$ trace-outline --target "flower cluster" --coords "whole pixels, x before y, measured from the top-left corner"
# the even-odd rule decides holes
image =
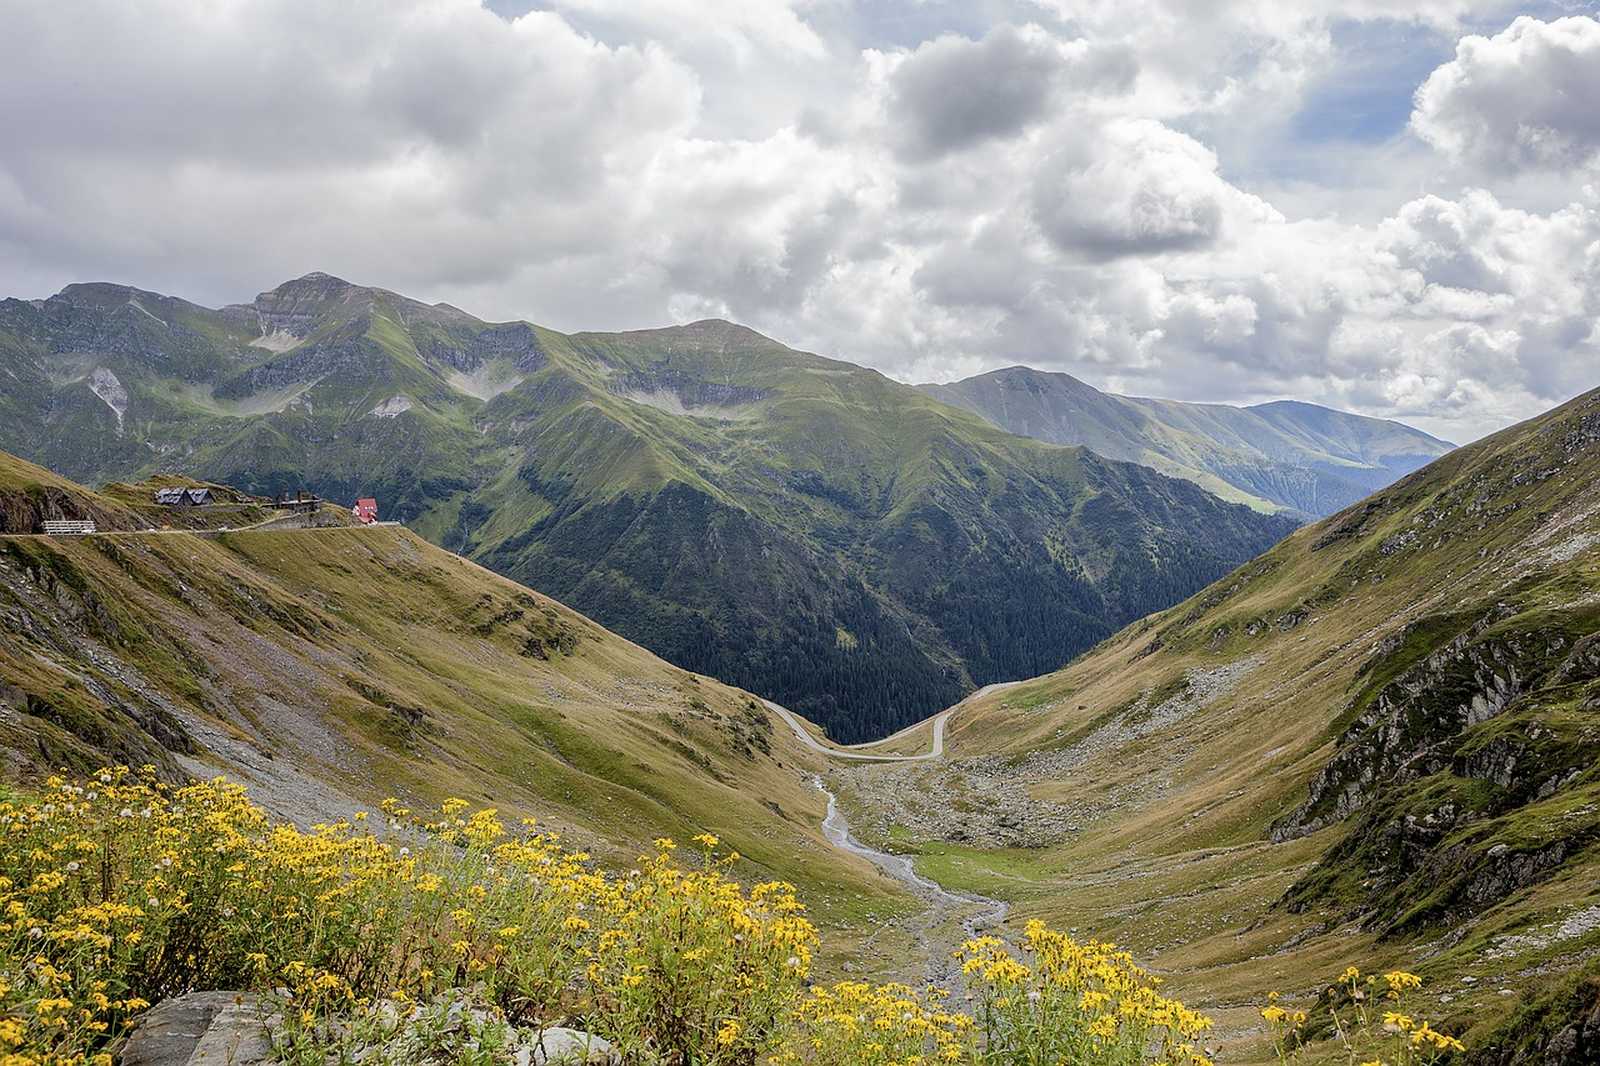
[[[977,1023],[984,1059],[999,1062],[1087,1062],[1131,1066],[1152,1061],[1177,1066],[1212,1066],[1198,1040],[1212,1026],[1210,1019],[1159,993],[1159,979],[1138,967],[1128,953],[1103,942],[1079,943],[1035,920],[1027,924],[1019,958],[1013,956],[1003,941],[989,936],[970,941],[956,953],[970,986],[976,987]]]
[[[1449,1054],[1467,1050],[1459,1039],[1436,1030],[1428,1020],[1415,1018],[1405,1007],[1405,995],[1422,987],[1419,976],[1399,970],[1364,977],[1357,967],[1349,967],[1326,990],[1322,998],[1331,1031],[1350,1066],[1430,1066]],[[1310,1016],[1307,1011],[1282,1007],[1275,992],[1259,1013],[1267,1021],[1278,1060],[1285,1066],[1302,1054],[1310,1040],[1307,1027]]]
[[[816,937],[789,885],[774,883],[741,890],[707,848],[702,869],[686,870],[673,863],[668,841],[632,876],[610,876],[529,822],[513,833],[490,809],[469,814],[461,801],[448,801],[431,822],[386,803],[393,831],[382,837],[367,830],[363,817],[304,830],[274,822],[235,785],[219,779],[172,790],[145,773],[112,770],[80,783],[52,778],[44,795],[22,803],[0,803],[0,1054],[6,1064],[93,1061],[138,1012],[162,997],[196,988],[254,989],[279,994],[286,1026],[314,1036],[330,1018],[356,1016],[381,1001],[392,1009],[462,988],[511,1023],[537,1026],[559,1019],[593,1024],[645,1058],[702,1062],[749,1061],[770,1046],[803,990]]]
[[[619,884],[587,967],[592,1025],[623,1048],[650,1046],[664,1061],[702,1064],[743,1063],[770,1049],[794,1008],[808,975],[817,935],[791,885],[780,881],[758,884],[747,893],[722,872],[738,855],[716,858],[717,838],[708,834],[695,838],[703,853],[697,868],[686,869],[673,862],[673,841],[657,840],[657,853]]]
[[[806,990],[817,935],[791,885],[777,881],[741,888],[716,837],[701,835],[695,859],[679,861],[675,842],[664,839],[630,872],[607,872],[530,821],[510,827],[495,814],[452,799],[426,818],[386,802],[387,831],[374,833],[364,816],[304,830],[274,821],[236,785],[220,779],[172,789],[144,771],[109,770],[81,782],[55,778],[33,799],[0,803],[0,1066],[109,1064],[108,1047],[152,1001],[193,989],[249,989],[274,998],[275,1048],[285,1062],[322,1066],[346,1053],[365,1062],[376,1044],[382,1061],[436,1060],[503,1061],[522,1055],[541,1029],[559,1021],[613,1043],[625,1063],[658,1066],[978,1066],[1069,1061],[1089,1066],[1212,1066],[1199,1042],[1211,1022],[1158,991],[1159,982],[1111,944],[1081,943],[1033,921],[1015,949],[993,936],[969,940],[956,954],[973,1011],[953,1011],[944,992],[850,982]],[[1353,1009],[1348,1047],[1359,1023],[1391,1041],[1380,1066],[1426,1066],[1460,1044],[1407,1013],[1401,998],[1417,981],[1402,972],[1384,976],[1382,1021],[1367,1009],[1377,981],[1350,971],[1340,985]],[[1264,1012],[1286,1051],[1306,1016],[1272,1004]]]
[[[774,1066],[928,1066],[972,1062],[974,1047],[974,1019],[967,1014],[950,1012],[943,1006],[948,994],[937,990],[916,991],[902,984],[872,985],[860,982],[842,982],[832,986],[814,988],[795,1014],[796,1036],[787,1049],[774,1059]]]

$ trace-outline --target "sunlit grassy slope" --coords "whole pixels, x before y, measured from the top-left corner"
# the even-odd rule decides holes
[[[1427,976],[1441,1013],[1481,1039],[1521,1001],[1588,964],[1600,953],[1600,396],[1591,393],[1543,416],[1453,453],[1360,504],[1304,530],[1181,605],[1137,623],[1060,672],[972,701],[949,725],[955,767],[862,771],[853,798],[863,827],[886,817],[896,844],[922,853],[922,870],[948,883],[1015,900],[1019,912],[1126,943],[1203,1000],[1206,987],[1242,998],[1276,988],[1306,992],[1345,964],[1403,964]],[[980,838],[956,842],[891,803],[886,812],[872,774],[912,774],[914,794],[953,787],[953,806],[980,809],[989,795],[973,783],[975,767],[1024,783],[1037,821],[1057,817],[1063,830],[1041,846],[997,850]]]
[[[541,818],[615,863],[628,864],[657,837],[713,832],[746,857],[749,876],[780,876],[804,885],[822,923],[841,932],[839,951],[875,916],[912,906],[869,866],[831,851],[816,832],[824,806],[810,779],[813,763],[786,728],[747,694],[674,667],[559,604],[423,541],[405,529],[392,527],[196,535],[183,533],[82,538],[0,537],[0,759],[12,783],[60,766],[81,770],[107,762],[157,764],[170,776],[226,773],[249,784],[256,799],[302,823],[368,806],[391,794],[419,806],[453,795]]]

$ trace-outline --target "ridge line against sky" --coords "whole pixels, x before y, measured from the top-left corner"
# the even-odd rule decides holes
[[[451,0],[220,0],[216,3],[0,0],[0,294],[43,297],[74,281],[112,279],[214,305],[248,300],[263,286],[316,269],[495,319],[524,318],[562,330],[619,330],[708,317],[731,318],[794,346],[870,365],[904,381],[949,380],[1017,363],[1073,374],[1109,392],[1237,403],[1292,397],[1394,419],[1463,443],[1600,383],[1600,7],[1590,2],[1275,3],[1268,0],[982,0],[852,4],[836,0],[558,0],[545,4]]]

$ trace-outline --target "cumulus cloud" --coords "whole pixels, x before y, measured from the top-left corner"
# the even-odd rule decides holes
[[[1117,119],[1106,122],[1085,135],[1070,129],[1062,146],[1044,164],[1035,178],[1034,209],[1041,225],[1060,249],[1102,259],[1196,249],[1218,241],[1231,215],[1264,222],[1278,217],[1269,205],[1237,189],[1218,176],[1216,155],[1195,140],[1151,119]]]
[[[472,2],[302,4],[291,0],[258,0],[206,9],[159,0],[135,9],[115,2],[15,7],[0,49],[7,91],[0,93],[3,169],[17,193],[15,209],[0,208],[0,234],[31,249],[34,266],[160,283],[203,263],[243,288],[316,266],[369,275],[382,263],[392,285],[505,278],[520,265],[529,236],[536,233],[543,259],[554,260],[622,240],[627,220],[604,201],[659,152],[683,139],[698,111],[701,88],[693,72],[653,45],[607,47],[576,32],[558,16],[536,11],[508,24]]]
[[[1467,36],[1458,43],[1454,60],[1437,68],[1417,91],[1411,123],[1419,136],[1443,152],[1492,171],[1506,172],[1538,168],[1570,169],[1594,164],[1600,157],[1600,20],[1578,15],[1547,22],[1524,16],[1493,37]]]
[[[1137,74],[1137,63],[1127,48],[1095,45],[1083,41],[1063,42],[1035,26],[1000,25],[978,41],[951,34],[929,41],[904,58],[891,77],[891,118],[899,151],[910,158],[925,159],[1016,134],[1047,114],[1065,92],[1116,93],[1128,90]]]

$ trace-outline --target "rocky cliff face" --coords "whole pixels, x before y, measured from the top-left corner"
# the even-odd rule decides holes
[[[1394,679],[1370,684],[1347,712],[1357,715],[1339,739],[1339,751],[1311,782],[1307,801],[1273,827],[1273,838],[1280,841],[1303,835],[1339,821],[1364,807],[1380,788],[1412,781],[1452,766],[1456,743],[1465,731],[1498,716],[1519,697],[1543,684],[1551,674],[1564,679],[1586,672],[1594,649],[1592,639],[1583,639],[1575,650],[1573,634],[1563,626],[1504,631],[1503,625],[1516,611],[1502,602],[1406,667],[1418,655],[1417,644],[1426,645],[1461,622],[1459,615],[1418,621],[1387,642],[1365,672]],[[1471,774],[1511,784],[1511,775],[1504,765],[1481,754],[1464,768]]]
[[[1310,785],[1307,801],[1273,827],[1274,840],[1288,840],[1356,816],[1349,831],[1284,897],[1293,910],[1320,899],[1341,900],[1370,927],[1391,933],[1468,917],[1547,877],[1600,839],[1600,812],[1581,799],[1600,782],[1600,608],[1584,602],[1556,611],[1498,602],[1462,625],[1465,616],[1423,619],[1388,641],[1367,672],[1373,678],[1355,701],[1336,753]]]
[[[333,304],[348,302],[360,296],[360,290],[341,279],[319,272],[314,272],[257,295],[251,304],[264,335],[280,332],[303,338],[318,326]]]
[[[25,489],[0,489],[0,534],[18,534],[41,533],[47,520],[92,520],[100,530],[133,529],[133,516],[121,511],[94,504],[69,491],[49,486],[31,486]]]
[[[488,327],[474,334],[464,343],[443,338],[433,338],[424,354],[433,361],[463,372],[471,372],[490,362],[503,361],[510,363],[516,370],[526,373],[539,369],[545,363],[546,355],[533,328],[525,323],[507,323]]]
[[[42,681],[57,672],[51,661],[90,662],[96,666],[53,684],[13,684],[0,679],[0,748],[17,748],[13,730],[26,736],[36,762],[88,771],[110,759],[129,766],[154,765],[173,781],[180,777],[173,754],[193,751],[193,743],[173,705],[148,678],[127,666],[126,651],[147,645],[149,634],[129,623],[114,604],[95,593],[92,580],[46,542],[9,541],[0,547],[0,658],[22,654],[25,647],[33,648],[34,675]],[[114,555],[117,549],[105,540],[105,549]],[[36,649],[48,649],[42,659]]]

